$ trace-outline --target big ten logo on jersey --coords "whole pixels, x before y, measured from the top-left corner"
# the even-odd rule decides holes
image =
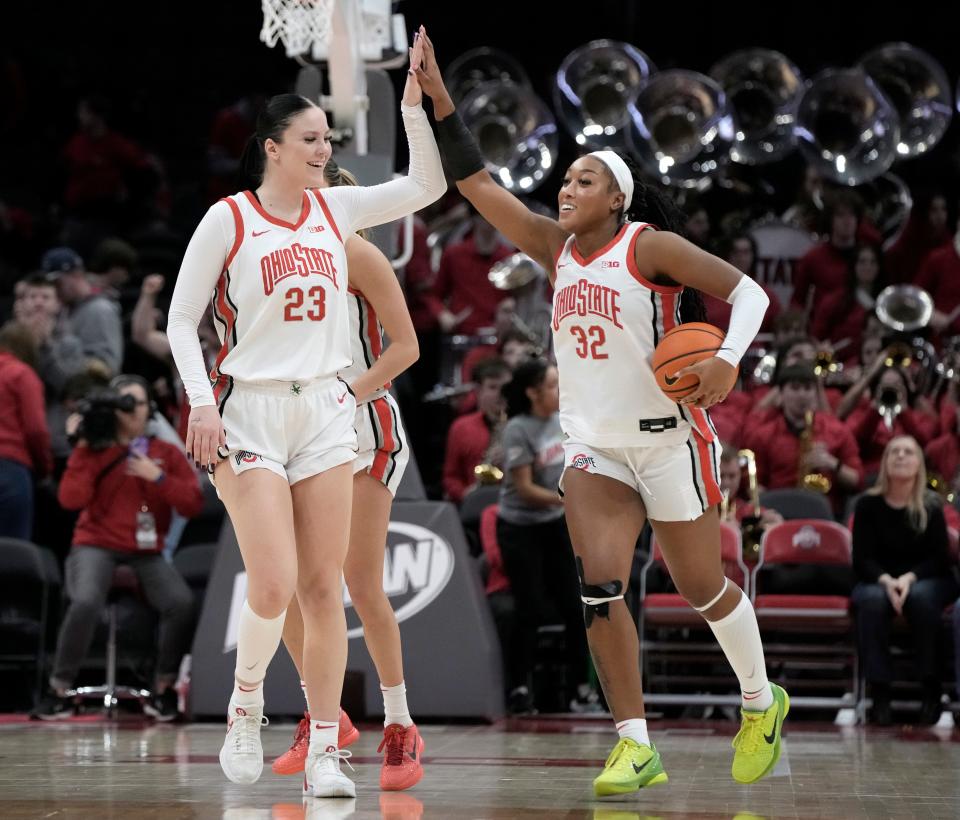
[[[383,588],[393,608],[397,623],[405,621],[431,604],[444,589],[452,576],[454,565],[454,553],[449,543],[438,534],[424,527],[412,523],[390,521],[383,570]],[[363,630],[347,589],[344,584],[343,597],[348,623],[348,638],[362,637]]]
[[[273,292],[278,282],[295,275],[306,277],[315,274],[329,278],[338,290],[337,271],[333,263],[334,256],[327,250],[304,246],[299,243],[294,243],[290,247],[276,250],[261,257],[260,263],[264,293],[268,296]]]
[[[608,286],[592,283],[585,279],[581,279],[560,289],[555,295],[552,325],[555,332],[559,332],[561,323],[568,317],[599,317],[607,320],[617,329],[623,329],[620,317],[620,292]],[[610,357],[603,349],[606,341],[606,330],[601,324],[592,324],[586,327],[580,324],[569,326],[569,333],[573,335],[577,343],[576,353],[579,358],[606,359]]]

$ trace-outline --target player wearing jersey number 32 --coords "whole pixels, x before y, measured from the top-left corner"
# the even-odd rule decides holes
[[[740,682],[743,701],[741,729],[734,742],[733,778],[748,784],[771,772],[779,756],[781,724],[790,704],[783,690],[766,679],[764,655],[754,610],[743,592],[722,575],[720,558],[718,440],[705,408],[723,400],[735,382],[737,365],[760,326],[768,301],[761,288],[727,263],[697,248],[672,231],[675,209],[663,196],[640,180],[617,154],[604,150],[580,157],[566,171],[558,197],[559,220],[535,214],[485,173],[479,149],[444,89],[431,41],[426,38],[420,84],[433,101],[441,154],[460,191],[486,219],[550,273],[555,295],[552,325],[560,379],[560,420],[566,439],[566,469],[560,482],[579,575],[588,640],[600,680],[621,737],[593,785],[598,795],[621,794],[668,780],[659,756],[647,733],[638,660],[638,634],[623,600],[637,538],[648,518],[679,592],[707,620]],[[702,320],[702,302],[695,288],[731,303],[731,320],[723,347],[716,355],[678,372],[696,374],[700,388],[676,404],[658,388],[649,362],[660,337],[684,318]]]
[[[239,784],[256,782],[262,770],[263,679],[280,640],[286,609],[295,592],[303,618],[303,672],[311,708],[309,749],[305,766],[304,791],[318,797],[354,796],[354,783],[340,771],[340,761],[350,754],[338,749],[339,704],[348,649],[341,583],[351,521],[352,466],[357,450],[354,397],[337,374],[350,366],[347,259],[344,244],[358,229],[388,222],[425,207],[444,193],[445,183],[436,143],[422,106],[417,76],[410,72],[400,106],[410,146],[409,175],[374,187],[342,187],[322,190],[324,168],[330,157],[330,128],[323,110],[299,95],[285,94],[270,99],[261,114],[246,156],[246,170],[260,185],[214,204],[198,226],[187,248],[170,307],[168,330],[172,352],[191,403],[187,448],[197,462],[210,466],[237,536],[247,575],[247,598],[240,616],[234,687],[228,710],[228,729],[219,758],[226,777]],[[196,327],[211,296],[222,348],[210,377],[206,375]],[[410,54],[413,68],[419,64],[420,46]]]

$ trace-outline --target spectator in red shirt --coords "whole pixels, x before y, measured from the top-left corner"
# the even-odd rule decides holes
[[[173,509],[188,518],[199,514],[204,500],[196,477],[179,447],[145,435],[152,407],[146,382],[138,376],[122,375],[110,384],[121,395],[132,397],[137,404],[131,412],[116,410],[116,440],[104,449],[94,451],[82,437],[69,460],[57,494],[63,507],[82,511],[75,530],[72,548],[65,565],[66,589],[70,603],[60,628],[50,683],[51,691],[35,712],[35,716],[51,720],[69,715],[73,709],[63,695],[73,684],[107,598],[116,564],[127,563],[135,570],[147,600],[161,615],[154,696],[145,710],[162,721],[177,717],[177,697],[172,688],[181,660],[191,641],[193,622],[193,596],[185,581],[161,554]],[[74,414],[67,422],[75,430],[81,420]]]
[[[846,287],[831,293],[822,299],[819,309],[811,318],[810,333],[818,341],[829,342],[838,350],[838,358],[846,362],[855,361],[859,354],[868,317],[874,313],[876,297],[886,284],[882,268],[882,253],[876,245],[859,245],[856,250],[853,264],[849,272]]]
[[[843,289],[846,285],[857,241],[858,226],[862,215],[862,203],[856,194],[846,191],[838,191],[826,200],[824,215],[826,223],[830,227],[828,240],[814,246],[798,261],[794,269],[794,287],[791,304],[802,310],[808,310],[809,315],[816,316],[820,311],[824,299],[830,294]]]
[[[785,367],[780,373],[781,407],[777,417],[757,427],[745,430],[744,445],[755,452],[759,483],[769,489],[797,487],[802,476],[818,472],[831,480],[832,488],[829,497],[835,512],[840,512],[845,494],[856,490],[862,480],[863,470],[856,443],[849,429],[832,415],[815,409],[818,401],[817,378],[810,362]],[[807,414],[812,414],[812,424],[808,430]]]
[[[734,235],[723,243],[720,250],[723,258],[747,276],[755,280],[755,263],[758,256],[756,242],[749,234],[742,233]],[[704,299],[708,322],[722,329],[726,329],[729,325],[732,306],[727,302],[705,294]],[[770,332],[775,321],[782,311],[782,306],[776,293],[766,285],[760,285],[770,300],[760,330],[764,332]]]
[[[494,264],[512,253],[511,249],[503,243],[498,232],[476,212],[472,219],[472,233],[462,241],[451,244],[443,252],[434,288],[434,295],[439,301],[437,319],[443,332],[475,335],[480,329],[493,327],[496,307],[505,294],[493,286],[488,277],[489,271]]]
[[[942,193],[928,191],[919,193],[915,200],[910,216],[904,230],[885,254],[885,269],[887,281],[892,284],[910,283],[914,281],[924,260],[931,251],[952,239],[948,223],[948,212],[946,199]]]
[[[883,451],[893,438],[912,435],[923,449],[939,433],[939,419],[935,413],[923,406],[925,400],[919,401],[914,398],[906,376],[898,367],[884,367],[872,379],[868,401],[860,403],[850,414],[846,421],[857,442],[866,474],[871,475],[879,472]],[[884,406],[889,408],[885,417]]]
[[[947,487],[954,492],[960,491],[960,438],[957,433],[960,428],[960,406],[952,405],[955,412],[954,422],[950,429],[928,443],[925,448],[926,462],[931,472],[944,481]]]
[[[933,299],[934,310],[930,325],[937,333],[952,335],[960,333],[960,288],[960,229],[951,241],[932,251],[923,262],[915,280],[916,284],[928,292]]]
[[[0,329],[0,407],[4,408],[0,416],[0,536],[31,540],[34,502],[33,491],[34,480],[43,478],[52,472],[53,462],[45,413],[43,385],[31,366],[36,358],[35,344],[29,330],[14,322],[9,322]]]
[[[69,140],[64,150],[68,175],[63,202],[70,213],[80,218],[116,216],[129,198],[130,177],[133,173],[146,171],[150,165],[147,154],[135,143],[110,128],[107,123],[109,103],[101,98],[88,98],[80,101],[77,108],[78,130]]]
[[[240,164],[247,142],[255,130],[257,116],[265,103],[265,97],[260,91],[243,96],[230,105],[220,109],[215,113],[208,140],[207,157],[208,183],[208,202],[213,202],[236,191],[238,187]]]
[[[493,464],[503,460],[491,448],[491,435],[501,429],[505,420],[505,406],[501,391],[503,387],[511,378],[511,371],[501,359],[493,358],[477,364],[474,373],[478,410],[455,420],[448,433],[442,480],[444,492],[447,498],[457,504],[461,502],[465,494],[476,483],[474,468],[490,457]]]

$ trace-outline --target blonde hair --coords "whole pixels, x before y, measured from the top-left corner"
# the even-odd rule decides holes
[[[332,158],[324,165],[324,177],[329,187],[351,186],[358,188],[360,184],[356,177],[348,170],[340,166]],[[356,232],[361,238],[366,239],[367,235],[365,230],[362,229]]]
[[[923,451],[914,437],[907,435],[901,435],[890,440],[883,451],[881,462],[881,467],[875,485],[866,492],[871,495],[886,495],[890,487],[890,483],[887,466],[889,456],[894,444],[902,440],[910,440],[919,458],[919,467],[909,499],[907,506],[908,518],[913,529],[920,533],[926,530],[928,519],[926,503],[927,473]]]

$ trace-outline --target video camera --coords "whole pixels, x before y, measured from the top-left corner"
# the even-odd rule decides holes
[[[117,419],[114,411],[133,412],[136,407],[136,400],[134,396],[122,394],[112,389],[93,391],[78,403],[77,411],[83,417],[75,437],[85,439],[91,450],[105,450],[116,442],[117,434]]]

